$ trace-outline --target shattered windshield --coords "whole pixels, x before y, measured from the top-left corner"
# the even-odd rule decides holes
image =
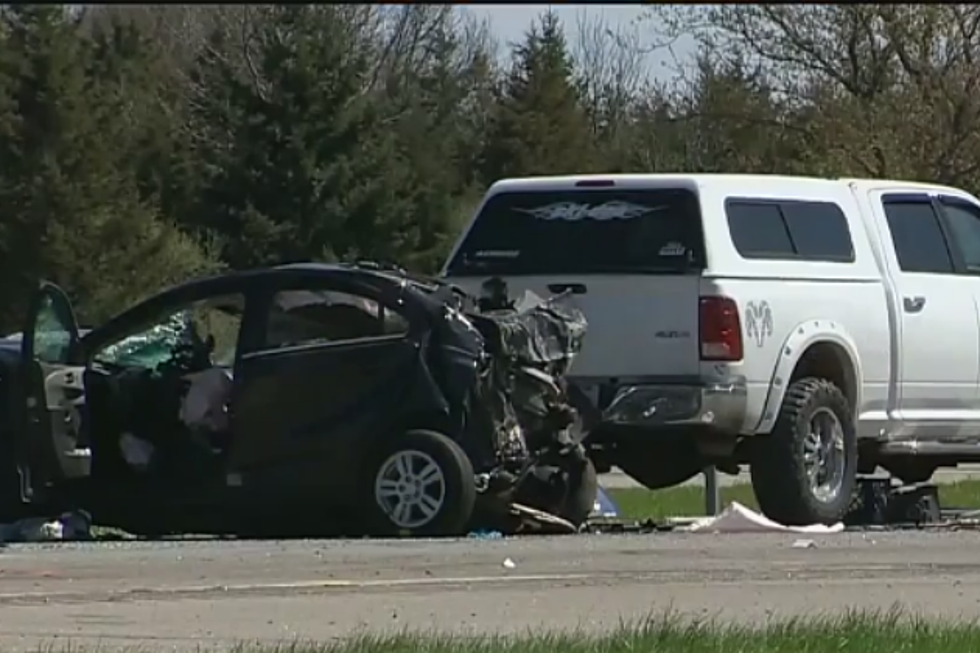
[[[129,367],[139,367],[152,368],[169,359],[176,345],[180,343],[187,330],[189,321],[189,310],[171,316],[165,321],[137,334],[132,335],[104,348],[95,359],[100,362]]]
[[[151,369],[172,358],[176,350],[182,347],[200,347],[210,339],[214,342],[210,358],[215,365],[230,366],[234,363],[237,347],[237,342],[244,305],[244,298],[240,293],[213,297],[187,304],[158,318],[125,337],[102,348],[93,358],[98,362],[127,367],[139,367]]]
[[[691,190],[669,188],[640,190],[610,189],[584,189],[508,192],[497,194],[486,202],[448,267],[448,275],[483,274],[525,275],[642,272],[678,272],[703,268],[704,258],[698,198]]]

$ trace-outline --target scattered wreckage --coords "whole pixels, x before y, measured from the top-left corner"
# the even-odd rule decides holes
[[[529,516],[571,531],[580,527],[595,508],[598,491],[595,468],[582,442],[586,434],[579,413],[571,406],[564,376],[583,343],[587,328],[584,315],[558,298],[525,297],[518,305],[480,301],[450,285],[373,265],[293,264],[190,281],[146,300],[81,336],[67,295],[51,283],[40,284],[22,339],[0,342],[0,383],[9,401],[0,456],[0,521],[84,509],[98,522],[148,536],[189,531],[261,536],[354,534],[459,535],[476,526],[518,532]]]

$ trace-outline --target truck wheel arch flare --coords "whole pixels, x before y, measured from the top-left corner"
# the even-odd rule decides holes
[[[851,367],[849,377],[854,380],[853,388],[840,388],[853,402],[851,408],[856,417],[859,413],[862,402],[862,387],[860,381],[863,377],[861,361],[856,343],[844,327],[836,320],[815,318],[803,321],[794,326],[784,342],[774,371],[770,381],[769,390],[760,419],[753,432],[761,434],[769,433],[775,425],[785,393],[796,367],[808,350],[814,345],[825,344],[835,345],[840,348],[849,360]]]

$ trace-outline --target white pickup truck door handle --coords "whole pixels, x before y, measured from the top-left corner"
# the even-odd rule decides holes
[[[910,297],[906,296],[903,299],[904,310],[909,313],[918,313],[923,309],[927,298],[920,296]]]

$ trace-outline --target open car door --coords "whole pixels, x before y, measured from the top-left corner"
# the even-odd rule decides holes
[[[18,399],[20,420],[16,418],[15,443],[18,467],[20,473],[22,501],[42,504],[49,488],[60,481],[88,475],[90,468],[90,450],[79,442],[84,398],[83,367],[70,364],[70,356],[77,348],[79,333],[72,306],[65,293],[54,284],[42,282],[33,299],[26,326],[22,332],[20,378],[15,395]]]

